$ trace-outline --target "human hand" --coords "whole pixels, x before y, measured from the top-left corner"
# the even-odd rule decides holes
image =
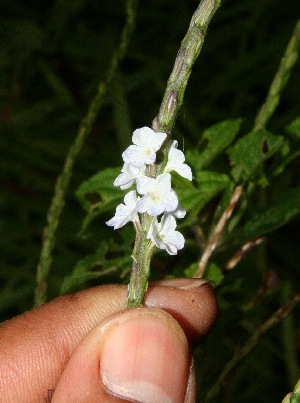
[[[116,403],[131,401],[146,403],[165,403],[169,402],[188,403],[195,402],[195,379],[192,356],[189,350],[189,344],[194,343],[209,330],[215,320],[217,308],[213,290],[210,284],[201,279],[171,279],[151,284],[144,299],[145,307],[125,309],[127,287],[122,285],[100,286],[61,297],[21,315],[0,325],[0,389],[1,403],[82,402],[86,403],[95,402]]]

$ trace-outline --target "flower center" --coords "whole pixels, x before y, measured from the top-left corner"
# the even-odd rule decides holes
[[[149,193],[149,195],[152,200],[152,201],[156,202],[160,202],[161,200],[161,196],[158,194],[154,192],[150,192],[152,193]]]
[[[144,154],[145,156],[149,156],[151,153],[151,149],[149,148],[145,148],[144,150]]]

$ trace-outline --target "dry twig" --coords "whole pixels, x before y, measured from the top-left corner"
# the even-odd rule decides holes
[[[204,272],[208,262],[212,254],[217,246],[219,242],[220,237],[223,230],[238,202],[241,196],[242,192],[242,186],[237,186],[234,191],[227,207],[223,213],[215,228],[213,235],[209,241],[200,260],[197,271],[194,276],[199,278],[203,277]]]

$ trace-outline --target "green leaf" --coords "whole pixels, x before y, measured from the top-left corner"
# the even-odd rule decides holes
[[[300,394],[298,393],[293,393],[290,400],[290,403],[300,403]]]
[[[219,285],[222,281],[224,277],[223,273],[217,265],[213,263],[210,263],[207,267],[204,274],[204,278],[212,281],[217,285]],[[188,268],[184,270],[184,273],[185,277],[189,277],[192,278],[195,274],[198,268],[199,263],[197,262],[193,262]]]
[[[228,153],[232,167],[233,165],[232,174],[234,179],[238,182],[242,178],[246,180],[250,179],[262,166],[264,162],[272,156],[282,145],[284,138],[280,136],[273,135],[262,129],[258,131],[251,132],[239,140],[229,149]]]
[[[224,276],[222,272],[218,266],[214,263],[210,263],[207,267],[204,274],[204,278],[205,278],[212,281],[217,285],[219,285],[222,281],[224,277]]]
[[[176,188],[176,191],[179,197],[179,201],[182,206],[190,213],[188,217],[189,222],[193,221],[193,220],[207,203],[215,197],[219,193],[225,189],[230,184],[230,180],[228,176],[220,173],[209,171],[196,172],[196,180],[198,187],[192,186],[185,188]]]
[[[300,187],[298,188],[292,189],[284,194],[284,196],[270,207],[256,211],[248,220],[239,236],[235,235],[235,238],[242,243],[262,236],[284,225],[300,213]]]
[[[300,117],[298,117],[287,126],[286,129],[288,132],[300,138]]]
[[[198,262],[195,262],[191,264],[184,270],[184,276],[188,278],[192,278],[195,274],[197,270],[198,266]]]
[[[84,220],[81,234],[85,231],[87,227],[93,220],[96,217],[100,214],[114,209],[118,204],[122,203],[124,196],[124,191],[121,190],[113,185],[113,182],[120,173],[121,168],[108,168],[99,172],[86,181],[81,184],[76,193],[76,196],[87,213],[87,215]]]
[[[300,379],[299,379],[296,384],[294,390],[295,394],[296,392],[300,393]]]
[[[86,181],[81,184],[76,193],[78,199],[82,205],[84,209],[89,212],[97,207],[98,213],[108,211],[118,204],[123,200],[124,195],[124,191],[121,190],[113,185],[113,183],[116,178],[120,173],[121,168],[108,168],[104,170],[99,172]],[[92,196],[96,197],[96,201],[92,201]]]
[[[100,245],[94,254],[87,256],[83,259],[78,262],[75,267],[73,271],[69,276],[65,277],[61,286],[60,293],[63,294],[68,292],[90,280],[102,277],[102,276],[111,274],[113,272],[122,268],[122,271],[131,264],[131,259],[130,254],[123,254],[123,256],[112,259],[107,259],[106,254],[109,248],[106,242],[102,241]]]
[[[230,145],[239,131],[242,120],[240,119],[233,120],[227,120],[216,124],[210,127],[203,132],[202,138],[197,147],[203,148],[203,142],[208,142],[203,152],[199,152],[196,150],[188,150],[186,154],[187,160],[189,164],[191,164],[196,171],[200,170],[207,165],[212,161],[226,148]]]

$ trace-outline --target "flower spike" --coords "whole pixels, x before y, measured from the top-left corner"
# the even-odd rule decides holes
[[[165,250],[171,255],[176,255],[178,250],[183,249],[185,240],[182,234],[176,230],[176,219],[185,217],[186,210],[179,204],[177,195],[171,186],[171,177],[170,172],[174,171],[188,180],[192,180],[192,170],[185,162],[184,153],[177,148],[178,144],[176,140],[171,141],[164,167],[159,167],[160,171],[155,177],[150,176],[149,165],[156,163],[156,155],[167,137],[166,133],[155,132],[150,128],[144,127],[134,131],[132,138],[133,145],[129,146],[122,154],[124,162],[120,175],[115,179],[114,184],[124,190],[136,184],[136,190],[131,191],[125,195],[124,202],[117,206],[115,214],[106,224],[117,229],[132,221],[135,227],[137,236],[135,248],[141,248],[144,252],[138,256],[140,260],[144,253],[147,261],[147,251],[153,251],[154,246]],[[158,217],[162,215],[160,222]]]

